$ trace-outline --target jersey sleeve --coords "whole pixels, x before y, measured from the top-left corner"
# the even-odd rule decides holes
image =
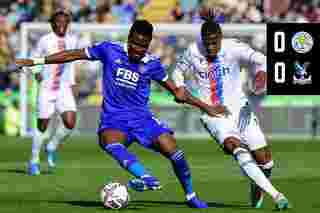
[[[168,79],[168,75],[160,61],[160,59],[156,59],[152,68],[152,72],[151,79],[158,82],[166,81]]]
[[[178,88],[179,87],[184,86],[185,78],[186,73],[192,70],[193,66],[191,56],[191,52],[189,47],[184,53],[183,55],[178,57],[177,61],[176,66],[172,74],[172,79]]]
[[[89,60],[98,60],[103,61],[108,57],[105,50],[108,48],[108,42],[101,42],[103,43],[99,43],[95,44],[92,46],[85,48],[85,52]]]
[[[256,72],[261,71],[266,72],[266,56],[262,53],[253,49],[247,44],[243,43],[239,41],[237,45],[238,50],[237,52],[239,55],[241,63],[242,62],[243,62],[253,68],[254,69],[250,69],[251,74],[256,74]]]
[[[32,57],[43,57],[45,53],[46,45],[46,41],[45,37],[41,37],[41,39],[37,42],[36,47],[32,53]]]

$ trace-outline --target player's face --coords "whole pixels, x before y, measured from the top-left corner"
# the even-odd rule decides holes
[[[221,47],[222,33],[208,33],[202,36],[202,41],[205,48],[207,52],[208,57],[213,57],[213,58],[217,55],[220,50]]]
[[[54,20],[52,24],[52,28],[53,30],[58,36],[63,37],[66,33],[68,26],[70,22],[70,18],[68,16],[61,14],[62,15],[57,15]]]
[[[141,60],[145,55],[145,54],[147,51],[152,38],[151,37],[136,33],[137,32],[133,32],[133,33],[129,35],[128,40],[128,55],[130,60],[137,61]]]

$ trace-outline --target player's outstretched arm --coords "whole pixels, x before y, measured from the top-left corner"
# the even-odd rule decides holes
[[[21,59],[16,59],[16,65],[20,67],[27,66],[31,66],[45,64],[58,64],[70,62],[78,60],[84,60],[88,59],[87,55],[85,53],[84,49],[76,49],[74,50],[69,50],[63,51],[41,58]]]
[[[188,90],[183,87],[178,87],[169,79],[165,81],[160,84],[167,89],[175,98],[175,101],[179,103],[186,103],[200,109],[209,115],[215,117],[223,115],[227,115],[230,114],[226,107],[222,105],[217,105],[215,106],[209,105],[197,98],[192,95]]]
[[[188,90],[183,87],[179,87],[179,90],[184,90],[183,91],[184,97],[185,103],[186,103],[193,106],[198,108],[206,113],[211,116],[216,117],[224,115],[227,116],[231,114],[227,108],[223,105],[217,104],[219,105],[209,105],[202,101],[198,98],[193,96]],[[181,91],[179,92],[183,93]]]

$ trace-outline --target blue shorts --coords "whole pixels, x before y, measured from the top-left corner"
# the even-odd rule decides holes
[[[102,132],[107,129],[114,129],[119,130],[127,135],[127,141],[128,145],[136,141],[141,145],[147,148],[153,149],[153,145],[157,138],[161,135],[165,133],[173,134],[174,133],[167,125],[156,118],[151,114],[143,118],[135,119],[130,119],[130,115],[124,120],[120,118],[115,115],[109,114],[110,115],[105,114],[101,116],[98,130],[97,131],[99,135]]]

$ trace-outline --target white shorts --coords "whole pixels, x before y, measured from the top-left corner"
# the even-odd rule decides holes
[[[229,137],[235,137],[241,140],[241,143],[246,144],[251,151],[253,151],[264,147],[268,145],[267,144],[265,137],[259,125],[258,120],[254,113],[250,109],[248,106],[243,106],[240,111],[239,116],[233,117],[232,116],[226,117],[211,117],[207,114],[203,114],[200,119],[202,123],[207,130],[214,139],[221,145],[223,145],[225,139]]]
[[[65,88],[58,90],[60,91],[56,94],[52,93],[49,89],[45,88],[39,88],[37,100],[37,117],[41,119],[47,119],[51,117],[55,113],[62,114],[63,112],[70,111],[74,111],[75,113],[76,109],[77,111],[75,98],[73,94],[72,87],[65,87]]]

